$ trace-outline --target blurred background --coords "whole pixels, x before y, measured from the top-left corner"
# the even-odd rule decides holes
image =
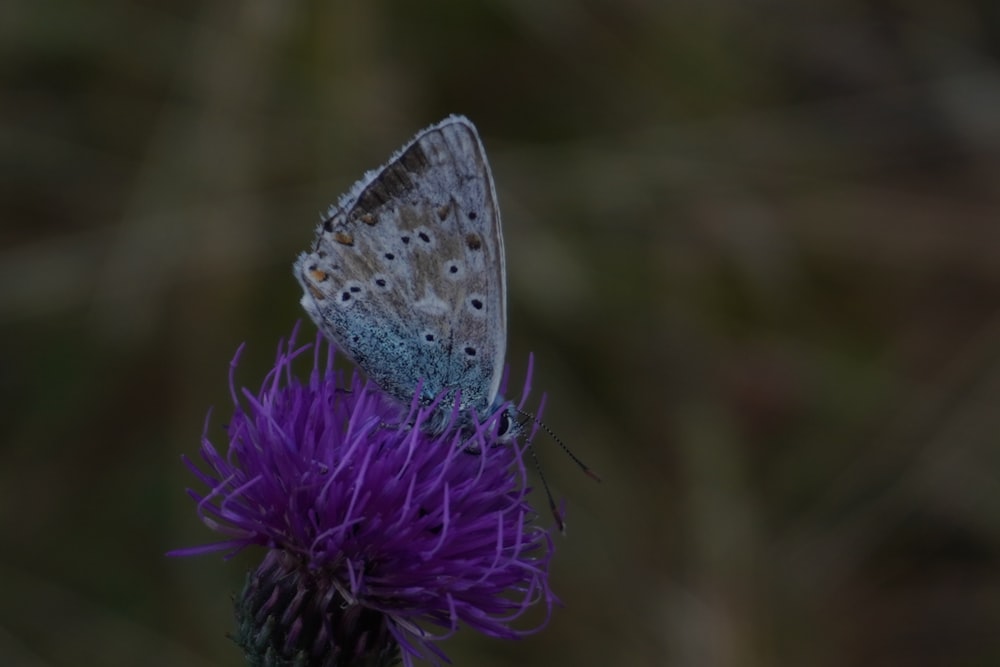
[[[552,577],[563,604],[544,633],[510,644],[464,632],[443,646],[458,665],[997,665],[1000,661],[1000,8],[994,0],[675,1],[437,2],[164,1],[86,3],[12,0],[0,7],[0,636],[0,665],[243,665],[239,650],[224,636],[232,627],[230,597],[256,557],[166,559],[165,551],[212,541],[183,490],[194,483],[179,456],[196,453],[207,409],[216,405],[215,429],[226,420],[228,363],[240,342],[248,345],[237,378],[255,387],[301,312],[290,262],[310,244],[320,212],[418,130],[454,111],[477,123],[492,162],[504,218],[510,295],[510,363],[519,384],[529,352],[537,354],[536,391],[549,393],[545,422],[605,479],[594,484],[547,439],[537,446],[551,485],[568,502],[569,532],[558,542]]]

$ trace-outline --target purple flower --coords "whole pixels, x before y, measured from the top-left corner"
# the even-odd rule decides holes
[[[275,365],[258,392],[237,391],[233,376],[241,351],[231,363],[230,384],[235,410],[227,428],[228,452],[222,454],[204,434],[201,451],[208,473],[186,458],[185,463],[209,489],[205,494],[190,491],[204,524],[228,537],[215,544],[178,551],[175,556],[222,550],[231,554],[256,544],[269,550],[237,600],[238,641],[253,664],[355,665],[412,664],[413,658],[448,659],[434,643],[453,634],[461,623],[496,638],[518,638],[545,626],[556,599],[549,587],[548,571],[553,545],[549,531],[535,524],[536,513],[528,503],[523,444],[497,436],[501,410],[473,429],[466,427],[454,400],[449,427],[438,433],[423,427],[441,409],[436,405],[401,406],[355,373],[348,384],[333,367],[334,347],[322,340],[296,348],[293,335],[279,347]],[[516,629],[511,625],[538,602],[547,612],[532,628]],[[293,361],[312,349],[313,367],[306,384],[292,373]]]

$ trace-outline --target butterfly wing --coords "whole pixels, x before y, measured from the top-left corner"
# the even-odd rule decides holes
[[[338,344],[370,378],[386,391],[403,401],[410,400],[418,383],[422,380],[424,398],[433,398],[446,389],[461,391],[463,406],[485,415],[496,397],[503,367],[506,343],[506,286],[503,244],[496,193],[487,157],[474,125],[462,116],[453,116],[419,134],[395,154],[385,166],[366,175],[329,212],[319,226],[313,251],[302,254],[295,264],[295,273],[303,288],[302,305],[326,336]]]

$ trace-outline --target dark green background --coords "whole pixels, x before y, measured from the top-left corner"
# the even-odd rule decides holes
[[[210,540],[183,489],[193,481],[178,459],[196,452],[207,407],[226,420],[228,362],[240,341],[249,343],[239,379],[255,386],[272,361],[276,343],[302,315],[290,262],[310,243],[319,212],[419,129],[455,111],[476,121],[491,157],[505,221],[510,297],[510,363],[519,382],[530,350],[537,354],[536,389],[551,394],[545,421],[606,480],[593,484],[545,438],[537,446],[551,484],[569,502],[569,534],[559,539],[552,580],[565,605],[542,634],[517,644],[462,633],[444,646],[459,665],[658,665],[691,666],[1000,665],[1000,11],[995,0],[686,1],[304,2],[13,2],[0,14],[0,665],[241,665],[241,656],[223,635],[231,626],[229,596],[255,558],[168,560],[164,551]]]

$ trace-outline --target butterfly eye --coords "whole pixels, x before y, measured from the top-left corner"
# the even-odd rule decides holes
[[[509,413],[505,410],[500,416],[498,420],[497,437],[502,436],[506,434],[510,429],[511,425],[511,421]]]

